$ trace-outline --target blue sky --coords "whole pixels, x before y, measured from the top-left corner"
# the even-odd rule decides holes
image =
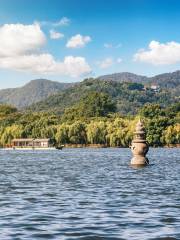
[[[174,71],[180,69],[180,1],[176,0],[98,0],[9,0],[0,0],[0,88],[14,87],[23,85],[32,79],[41,78],[46,78],[62,82],[66,82],[79,81],[86,77],[97,76],[110,73],[127,71],[150,76],[160,73]]]

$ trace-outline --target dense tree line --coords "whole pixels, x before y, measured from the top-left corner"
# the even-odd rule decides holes
[[[128,147],[132,141],[134,128],[139,116],[143,120],[146,127],[148,143],[152,146],[161,146],[180,143],[180,104],[175,104],[170,107],[164,108],[157,104],[148,104],[140,109],[137,115],[122,116],[117,111],[116,105],[112,99],[106,94],[93,91],[73,106],[65,110],[64,114],[60,115],[48,112],[19,112],[16,108],[5,105],[0,105],[0,146],[10,145],[13,138],[51,138],[57,145],[64,144],[101,144],[113,147],[119,146],[124,147]]]

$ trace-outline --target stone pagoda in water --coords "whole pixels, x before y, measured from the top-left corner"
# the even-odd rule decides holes
[[[134,138],[132,142],[131,150],[133,154],[133,158],[131,160],[131,165],[144,166],[149,164],[149,162],[147,158],[146,159],[146,155],[149,149],[148,143],[146,140],[146,134],[145,129],[143,124],[140,119],[136,125],[136,128],[134,134]]]

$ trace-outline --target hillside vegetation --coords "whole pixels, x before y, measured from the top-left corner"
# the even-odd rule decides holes
[[[173,88],[160,87],[159,91],[155,91],[148,86],[141,83],[123,82],[109,80],[91,79],[87,79],[82,82],[74,86],[62,91],[55,95],[51,96],[43,101],[37,103],[30,106],[28,110],[37,111],[50,111],[58,113],[63,113],[65,109],[77,103],[88,94],[93,91],[108,94],[116,104],[116,108],[117,112],[124,114],[133,114],[137,113],[138,109],[147,103],[156,103],[162,106],[167,106],[179,101],[179,94],[180,90],[179,85]]]
[[[177,99],[180,94],[180,70],[175,72],[162,74],[149,78],[148,77],[126,72],[118,73],[102,76],[96,79],[88,79],[78,83],[61,83],[43,79],[39,79],[31,81],[23,87],[17,88],[0,90],[0,103],[10,104],[13,105],[19,109],[22,109],[32,105],[31,110],[41,110],[45,111],[49,108],[53,111],[63,112],[65,108],[70,106],[80,100],[81,97],[86,95],[89,91],[93,91],[95,90],[99,92],[108,93],[117,103],[117,110],[123,113],[130,113],[137,112],[137,108],[148,102],[157,103],[166,105],[178,100]],[[143,91],[143,87],[150,88],[152,84],[160,86],[160,91],[156,93],[152,91]]]
[[[33,80],[24,86],[19,88],[15,88],[9,89],[0,90],[0,103],[4,103],[13,105],[18,108],[20,109],[42,100],[48,97],[49,96],[61,91],[73,85],[72,84],[55,82],[53,81],[43,79],[39,79],[37,80]]]
[[[124,82],[134,82],[141,83],[147,85],[156,84],[163,88],[173,88],[180,85],[180,71],[174,71],[176,72],[160,74],[153,77],[149,77],[138,75],[131,73],[127,72],[117,73],[101,76],[98,78],[101,80],[111,81]]]

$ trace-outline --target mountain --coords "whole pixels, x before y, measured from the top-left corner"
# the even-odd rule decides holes
[[[91,91],[103,92],[109,94],[116,103],[117,103],[118,111],[122,113],[135,113],[139,107],[146,103],[158,103],[162,105],[168,105],[179,100],[180,92],[180,71],[176,71],[176,72],[160,74],[153,77],[148,77],[126,72],[112,74],[101,76],[95,79],[91,78],[75,84],[71,83],[64,83],[54,82],[49,80],[41,79],[31,81],[23,87],[19,88],[0,90],[0,102],[14,105],[20,109],[27,108],[34,111],[54,111],[59,113],[63,112],[65,108],[69,107],[77,103],[80,99]],[[158,91],[151,89],[151,85],[158,85]]]
[[[173,87],[172,88],[180,85],[180,71],[174,71],[176,72],[160,74],[153,77],[149,77],[138,75],[131,73],[127,72],[117,73],[106,75],[98,77],[98,79],[108,81],[114,81],[123,83],[124,82],[141,83],[145,85],[151,85],[153,84],[158,85],[161,87],[169,88]]]
[[[36,79],[38,80],[33,80],[24,86],[19,88],[15,88],[9,89],[0,90],[0,103],[4,103],[13,105],[20,109],[24,107],[26,107],[32,104],[40,101],[56,93],[66,89],[74,84],[68,83],[62,83],[48,80],[44,79]]]
[[[174,88],[178,87],[179,89],[180,83],[180,71],[176,71],[171,73],[166,73],[158,75],[155,76],[148,79],[149,84],[156,84],[160,86],[160,87],[167,88]]]
[[[177,78],[172,85],[172,87],[165,87],[165,82],[164,80],[161,88],[160,86],[157,90],[151,88],[151,84],[161,84],[159,75],[156,79],[147,78],[146,84],[138,83],[134,81],[126,80],[119,79],[113,80],[111,74],[111,78],[107,77],[103,77],[95,79],[87,79],[83,81],[48,98],[29,107],[29,110],[34,111],[52,111],[58,113],[63,113],[65,109],[72,106],[80,101],[81,98],[86,96],[90,92],[95,91],[99,92],[106,93],[116,102],[117,107],[117,111],[123,114],[133,114],[137,112],[140,107],[147,103],[155,103],[159,104],[163,106],[167,106],[179,101],[180,89],[179,79]],[[175,88],[174,83],[176,86]]]
[[[120,72],[122,73],[117,73],[105,75],[98,77],[98,79],[108,81],[125,82],[131,82],[142,83],[146,83],[148,81],[148,77],[134,74],[135,73],[124,72]]]

